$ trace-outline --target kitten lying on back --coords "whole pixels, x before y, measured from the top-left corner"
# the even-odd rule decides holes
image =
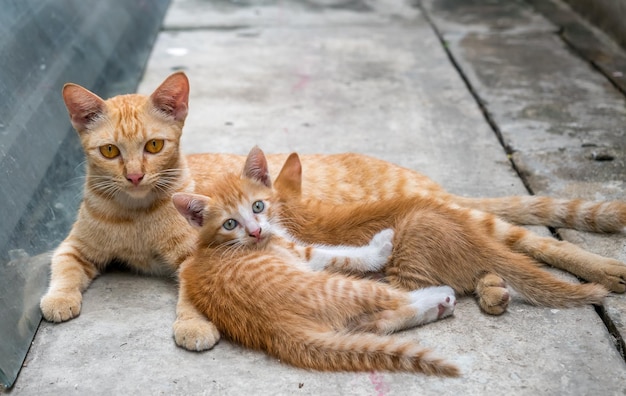
[[[476,293],[481,309],[491,314],[501,314],[507,309],[510,297],[505,285],[505,280],[528,301],[537,305],[564,308],[589,304],[600,304],[608,291],[599,284],[575,284],[562,281],[539,268],[540,263],[516,249],[516,243],[532,234],[527,230],[507,223],[488,213],[462,207],[430,197],[386,199],[355,204],[331,205],[315,199],[303,200],[301,196],[301,165],[297,154],[292,154],[286,161],[276,181],[276,189],[282,191],[281,200],[284,216],[292,220],[286,224],[289,231],[307,240],[331,242],[336,238],[345,243],[360,244],[382,229],[393,227],[395,231],[393,255],[383,271],[388,282],[395,287],[408,290],[437,285],[448,285],[461,295]],[[568,258],[589,254],[572,244],[561,244],[559,255]],[[537,244],[536,249],[549,248],[550,244]]]
[[[201,228],[197,249],[193,258],[181,267],[180,279],[189,300],[212,320],[220,331],[231,339],[248,347],[263,350],[281,360],[300,367],[322,370],[347,370],[351,371],[382,370],[406,371],[457,377],[458,368],[433,356],[415,342],[386,334],[433,321],[453,313],[455,302],[454,292],[449,287],[434,287],[411,292],[403,292],[377,282],[319,270],[329,266],[338,271],[359,272],[378,270],[384,265],[391,250],[392,231],[384,230],[364,247],[330,246],[298,246],[281,227],[281,211],[272,189],[265,157],[258,148],[251,151],[241,176],[232,174],[215,183],[211,197],[185,193],[174,194],[173,201],[180,213],[193,225]]]

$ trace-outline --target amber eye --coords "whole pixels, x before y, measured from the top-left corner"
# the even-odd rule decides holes
[[[162,139],[154,139],[150,141],[145,145],[145,150],[150,153],[155,154],[161,151],[164,145],[164,140]]]
[[[112,159],[120,155],[120,152],[117,146],[111,144],[107,144],[107,145],[100,146],[99,149],[101,153],[105,158]]]

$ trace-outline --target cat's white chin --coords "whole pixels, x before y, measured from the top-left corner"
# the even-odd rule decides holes
[[[264,235],[266,236],[260,236],[262,237],[258,240],[254,240],[249,244],[252,246],[258,248],[262,248],[266,246],[270,239],[269,235]]]
[[[138,186],[140,187],[136,187],[125,190],[126,195],[130,198],[136,200],[142,200],[148,198],[148,196],[152,194],[152,189],[148,187]]]

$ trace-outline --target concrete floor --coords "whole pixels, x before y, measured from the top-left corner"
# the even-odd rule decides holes
[[[400,0],[360,1],[265,1],[258,4],[177,0],[171,6],[138,90],[148,94],[172,71],[184,69],[191,81],[190,113],[182,142],[185,152],[221,151],[245,154],[256,143],[267,152],[363,152],[424,172],[454,193],[476,196],[527,194],[527,190],[476,100],[478,96],[505,143],[516,153],[511,157],[527,176],[525,180],[532,192],[599,199],[624,199],[624,138],[619,125],[625,116],[624,98],[602,76],[559,41],[555,27],[525,3],[502,2],[491,7],[487,17],[481,9],[445,9],[442,1],[424,1],[422,10]],[[614,338],[592,307],[564,310],[532,307],[515,298],[506,314],[495,318],[481,313],[473,298],[461,298],[454,317],[408,332],[462,368],[461,379],[440,379],[420,375],[377,373],[319,373],[289,367],[261,353],[248,351],[223,340],[211,351],[196,354],[176,347],[171,336],[177,288],[173,280],[143,277],[114,271],[97,279],[85,294],[81,316],[65,324],[42,323],[12,394],[261,394],[432,395],[451,394],[480,395],[490,392],[513,394],[624,394],[626,390],[626,364],[614,345]],[[567,232],[562,235],[589,249],[626,261],[626,237]],[[587,160],[581,142],[591,140],[598,147],[612,149],[616,160],[605,163]],[[611,296],[606,307],[618,330],[623,330],[625,296]],[[557,65],[558,73],[538,64]],[[567,120],[557,118],[567,112]]]

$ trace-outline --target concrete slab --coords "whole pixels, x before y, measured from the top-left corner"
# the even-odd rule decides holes
[[[623,127],[626,122],[626,99],[607,77],[592,66],[593,59],[580,58],[558,35],[559,28],[546,29],[548,21],[529,24],[528,14],[535,11],[528,4],[517,2],[498,7],[499,18],[494,18],[494,5],[479,1],[463,8],[455,7],[457,3],[433,0],[424,3],[433,22],[448,45],[449,50],[490,117],[496,125],[504,143],[512,153],[513,161],[534,194],[594,200],[626,200],[626,132]],[[569,231],[560,231],[563,238],[594,252],[626,262],[626,239],[625,235],[599,236]],[[626,328],[622,319],[625,315],[626,297],[616,295],[607,301],[607,306],[621,335],[620,345],[623,351]],[[573,31],[576,15],[569,15],[566,26]],[[606,45],[620,57],[626,55],[617,46]],[[458,23],[469,19],[474,23],[466,25]],[[566,20],[560,13],[559,18],[551,17],[555,21]],[[598,42],[606,41],[605,37],[597,37]],[[504,28],[500,20],[507,20]]]
[[[282,27],[264,29],[252,38],[235,31],[162,32],[153,52],[154,63],[143,86],[147,94],[163,76],[183,65],[192,82],[190,112],[182,144],[191,152],[218,151],[246,153],[254,143],[272,151],[327,152],[362,151],[422,170],[449,187],[469,188],[478,195],[483,190],[476,178],[498,163],[507,163],[498,144],[469,96],[456,88],[461,82],[456,74],[440,70],[447,61],[430,29],[423,22],[407,27],[394,25],[379,30],[364,26],[314,28],[307,26],[292,30]],[[454,154],[469,147],[489,151],[494,155],[462,156]],[[478,171],[468,178],[459,178],[456,174],[465,165]],[[467,118],[477,126],[473,133],[467,132]],[[184,56],[171,55],[176,48],[188,51]],[[432,158],[425,156],[424,152],[432,153]],[[522,192],[521,185],[517,182],[518,192]],[[459,122],[441,121],[445,118]],[[511,188],[507,184],[502,192]]]
[[[296,2],[262,2],[240,6],[245,15],[282,15],[289,23],[248,22],[244,25],[205,26],[196,20],[228,20],[229,12],[206,6],[206,2],[175,1],[167,17],[168,23],[195,9],[195,21],[187,31],[183,22],[160,34],[139,91],[149,93],[172,70],[184,69],[191,79],[191,108],[183,142],[185,152],[208,151],[246,152],[256,143],[268,151],[332,152],[355,151],[375,155],[425,172],[454,192],[471,195],[524,194],[524,186],[513,171],[505,153],[426,20],[415,10],[401,1],[382,1],[378,9],[398,9],[412,17],[406,22],[369,6],[370,2],[308,1],[314,6],[301,10]],[[463,378],[449,380],[416,375],[381,373],[321,373],[291,368],[260,353],[248,351],[225,341],[206,353],[190,353],[174,346],[171,334],[176,294],[174,281],[113,272],[97,279],[86,293],[81,316],[62,325],[43,323],[15,389],[15,394],[157,394],[399,394],[455,394],[480,395],[505,389],[508,394],[620,394],[626,392],[626,368],[603,324],[591,307],[563,310],[531,307],[516,299],[507,314],[497,318],[482,314],[472,298],[461,298],[455,317],[405,333],[461,365]],[[344,20],[342,4],[352,4]]]
[[[83,310],[80,317],[62,325],[43,323],[13,393],[21,395],[66,394],[268,394],[340,394],[344,395],[395,394],[401,395],[455,393],[478,395],[506,386],[508,394],[526,394],[532,392],[547,394],[577,393],[584,394],[603,394],[621,391],[626,377],[620,374],[619,366],[611,369],[607,363],[620,364],[607,353],[613,350],[608,335],[592,309],[570,310],[537,309],[517,302],[512,305],[509,313],[501,317],[482,315],[472,299],[462,299],[453,318],[406,333],[456,362],[463,368],[464,376],[460,379],[441,379],[417,375],[378,373],[319,373],[289,367],[261,353],[246,350],[223,340],[213,350],[203,353],[188,352],[175,346],[170,335],[177,290],[173,281],[113,272],[97,279],[85,295]]]

